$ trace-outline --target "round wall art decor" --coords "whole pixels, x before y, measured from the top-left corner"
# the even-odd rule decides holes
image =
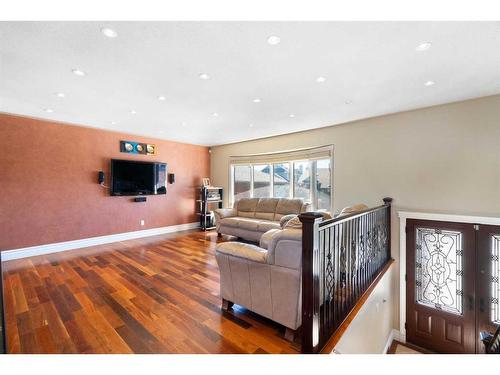
[[[156,155],[157,149],[156,145],[152,144],[147,144],[138,142],[128,141],[120,141],[120,151],[126,153],[139,154],[152,155]]]

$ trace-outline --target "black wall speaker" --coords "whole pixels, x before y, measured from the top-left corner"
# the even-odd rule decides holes
[[[105,179],[105,175],[103,171],[99,171],[98,174],[98,182],[99,184],[103,184]]]
[[[174,184],[175,182],[175,174],[173,173],[169,173],[168,176],[168,181],[170,184]]]

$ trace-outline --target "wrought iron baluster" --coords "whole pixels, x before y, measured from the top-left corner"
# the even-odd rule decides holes
[[[353,250],[352,241],[354,237],[353,228],[353,222],[351,219],[349,222],[349,239],[348,237],[349,245],[349,266],[347,269],[347,280],[349,280],[349,287],[347,295],[349,304],[349,310],[352,308],[353,304],[353,286],[352,279],[353,273],[352,275],[353,255]]]
[[[312,213],[300,214],[303,225],[302,294],[302,352],[317,352],[325,345],[374,280],[390,258],[390,241],[391,199],[384,199],[385,205],[359,213],[322,222],[319,215]]]
[[[334,287],[335,293],[334,297],[335,303],[335,325],[339,324],[340,309],[339,298],[338,299],[339,294],[340,272],[339,273],[340,261],[339,240],[339,236],[340,228],[338,224],[335,227],[335,252],[334,250],[335,258],[335,263],[334,267],[335,273],[335,282]]]
[[[319,280],[319,296],[320,300],[319,307],[319,330],[320,344],[324,339],[324,328],[325,324],[324,315],[324,297],[325,293],[324,284],[324,255],[325,257],[324,239],[325,231],[319,230],[319,256],[317,260],[319,267],[318,266],[320,275]]]

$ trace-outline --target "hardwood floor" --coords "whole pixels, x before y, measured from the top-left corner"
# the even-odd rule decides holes
[[[403,343],[396,340],[394,340],[391,344],[390,348],[388,350],[387,354],[433,354],[432,352],[417,346],[410,343]]]
[[[215,244],[228,238],[218,239],[215,232],[190,231],[98,246],[90,248],[4,262],[4,279],[7,344],[9,353],[298,353],[301,347],[284,339],[284,327],[235,305],[233,311],[222,312],[219,294],[219,275],[215,257]]]

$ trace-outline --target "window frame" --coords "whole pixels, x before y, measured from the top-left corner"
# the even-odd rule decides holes
[[[333,146],[328,146],[330,150],[329,156],[308,158],[291,156],[281,161],[272,161],[273,154],[269,154],[269,160],[266,160],[265,155],[260,155],[257,161],[248,156],[248,161],[240,162],[235,162],[229,161],[229,187],[228,202],[231,208],[234,204],[234,166],[248,166],[250,169],[250,197],[254,197],[254,165],[270,165],[270,197],[274,197],[274,173],[275,165],[282,164],[288,164],[290,169],[289,174],[290,185],[288,198],[293,198],[295,191],[295,162],[308,162],[310,171],[311,186],[310,187],[309,200],[305,201],[311,204],[313,210],[317,210],[317,203],[318,196],[317,191],[317,163],[314,161],[329,159],[330,171],[330,212],[333,212],[334,206],[334,195],[335,191],[334,186],[334,157]]]

